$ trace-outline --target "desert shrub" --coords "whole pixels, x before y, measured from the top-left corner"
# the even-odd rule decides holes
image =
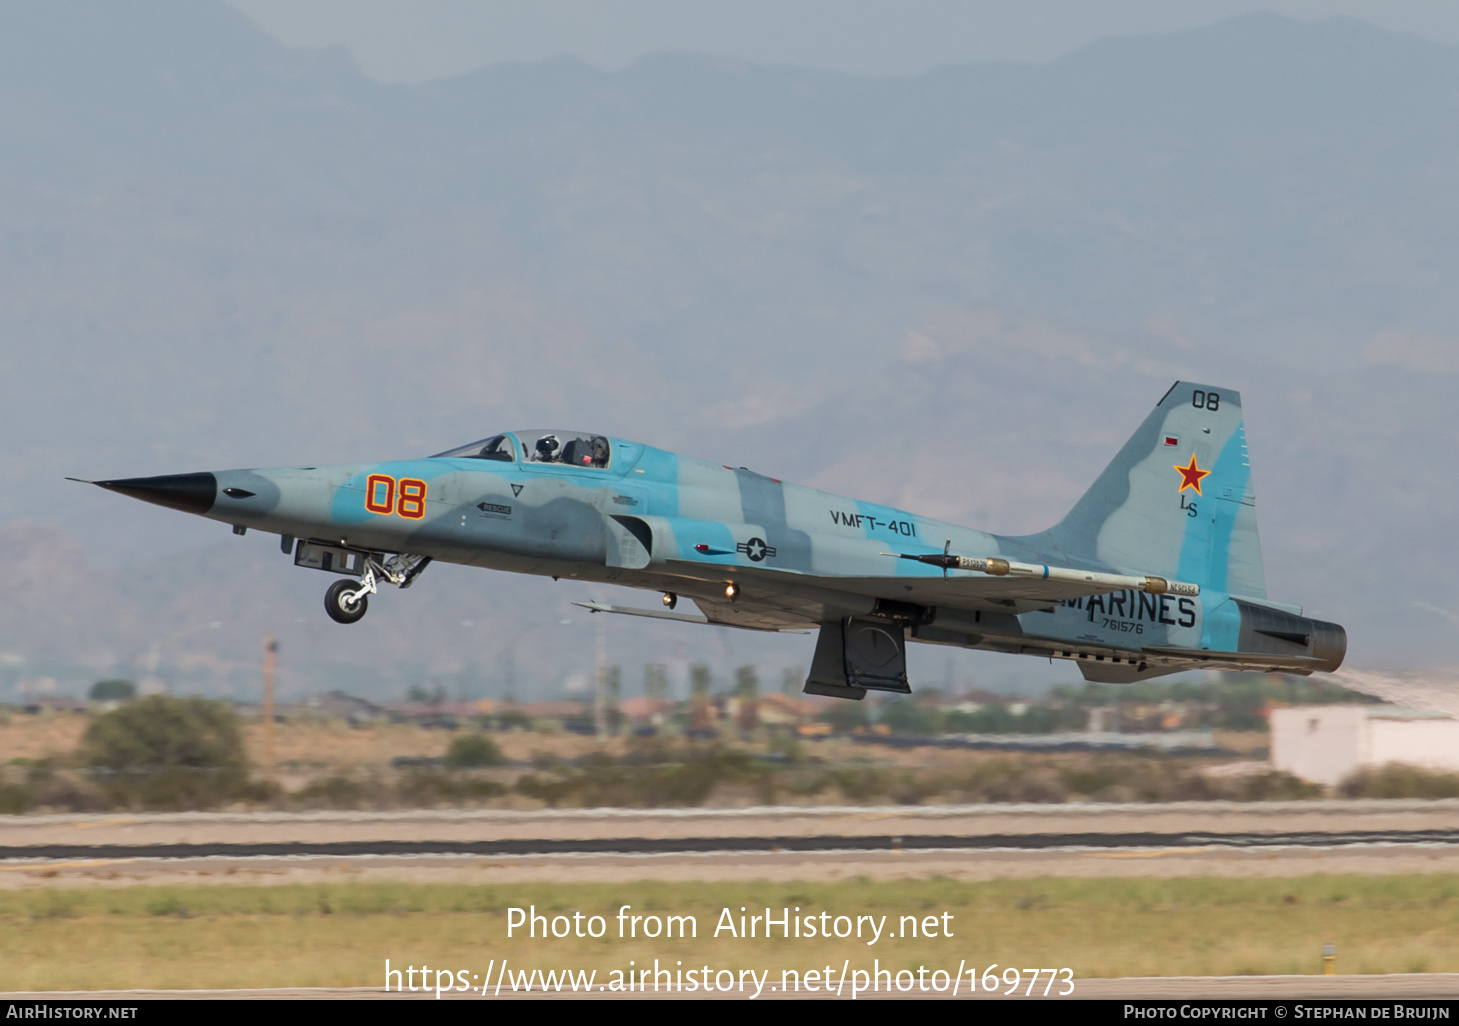
[[[514,786],[516,791],[523,796],[542,801],[555,808],[575,791],[575,782],[567,777],[541,777],[535,774],[526,774],[518,778]]]
[[[948,776],[925,778],[918,783],[925,794],[944,793],[968,802],[1056,802],[1067,801],[1130,802],[1232,800],[1253,801],[1319,798],[1323,790],[1286,773],[1272,771],[1219,780],[1202,772],[1200,766],[1166,755],[1131,753],[1100,753],[1086,755],[1015,755],[993,758]]]
[[[485,734],[474,733],[460,736],[453,739],[448,749],[445,759],[446,766],[453,768],[476,768],[501,765],[506,761],[497,743]]]
[[[1245,801],[1308,799],[1322,797],[1323,787],[1305,781],[1287,772],[1273,770],[1237,778],[1226,784],[1229,793],[1225,796]]]
[[[56,774],[57,770],[56,759],[52,757],[46,757],[31,759],[22,757],[11,761],[13,765],[20,767],[24,769],[25,782],[29,784],[39,784],[51,780]]]
[[[290,796],[290,804],[311,808],[354,809],[379,804],[381,799],[380,789],[342,775],[335,775],[311,781],[302,789]]]
[[[429,770],[418,770],[403,774],[397,786],[398,801],[406,805],[428,807],[445,803],[457,803],[467,801],[480,801],[498,797],[506,792],[506,788],[496,781]]]
[[[714,745],[670,749],[666,746],[649,744],[639,748],[631,759],[620,763],[605,755],[589,756],[576,767],[558,766],[543,774],[527,774],[516,780],[517,793],[557,806],[565,804],[584,807],[651,806],[692,806],[704,803],[719,785],[749,785],[765,800],[772,798],[774,770],[746,753]]]
[[[103,811],[111,804],[105,792],[92,781],[78,778],[76,774],[68,772],[53,775],[36,785],[32,786],[33,806],[40,808],[46,808],[76,812],[92,812]]]
[[[27,812],[35,803],[35,797],[32,788],[22,784],[0,784],[0,814],[13,815]]]
[[[1103,759],[1090,761],[1062,769],[1060,773],[1061,781],[1072,794],[1091,797],[1118,794],[1131,794],[1139,782],[1138,765],[1128,760]]]
[[[197,698],[184,699],[155,694],[95,718],[86,730],[77,753],[78,762],[90,771],[114,804],[177,809],[206,807],[249,794],[246,757],[236,716],[229,704]]]
[[[864,801],[886,794],[889,784],[889,775],[887,771],[878,768],[866,767],[849,767],[827,770],[823,777],[825,787],[833,786],[839,789],[845,798],[852,801]]]
[[[1339,784],[1338,792],[1345,797],[1380,798],[1444,798],[1459,797],[1459,774],[1445,773],[1403,764],[1391,763],[1380,767],[1360,770]]]
[[[999,768],[1001,772],[984,774],[970,789],[969,798],[976,801],[1022,803],[1045,803],[1062,802],[1069,798],[1068,790],[1059,779],[1057,772],[1053,767],[1031,763],[1011,763]]]
[[[82,763],[90,768],[115,772],[187,769],[242,773],[246,768],[246,759],[235,714],[227,704],[198,698],[182,699],[164,695],[153,695],[120,709],[98,716],[84,733],[80,753]]]
[[[21,757],[11,760],[0,779],[0,814],[17,814],[39,810],[78,812],[101,811],[108,807],[106,796],[97,785],[72,769],[65,768],[58,759],[51,757],[33,759]]]

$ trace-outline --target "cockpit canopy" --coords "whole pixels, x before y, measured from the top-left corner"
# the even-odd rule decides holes
[[[544,464],[564,464],[582,467],[607,468],[611,458],[611,446],[607,436],[562,429],[521,431],[501,434],[436,454],[432,458],[464,458],[511,462],[520,458],[521,462]]]
[[[506,435],[501,434],[480,440],[456,448],[435,454],[429,458],[467,458],[511,462],[515,462],[512,440]]]
[[[606,436],[561,430],[517,432],[527,463],[559,463],[584,467],[607,468],[610,458],[610,443]]]

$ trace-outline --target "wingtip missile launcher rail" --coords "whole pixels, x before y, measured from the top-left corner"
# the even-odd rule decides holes
[[[1201,594],[1199,585],[1187,582],[1173,581],[1158,576],[1117,574],[1017,562],[995,557],[966,557],[945,553],[919,554],[885,553],[938,567],[945,571],[954,569],[979,572],[994,576],[1008,576],[1087,584],[1112,590],[1130,589],[1152,594],[1168,594],[1193,597]]]

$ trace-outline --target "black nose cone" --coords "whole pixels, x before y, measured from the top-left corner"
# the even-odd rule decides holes
[[[213,473],[194,473],[93,482],[98,486],[145,501],[190,513],[205,514],[213,507],[217,492],[217,480]]]

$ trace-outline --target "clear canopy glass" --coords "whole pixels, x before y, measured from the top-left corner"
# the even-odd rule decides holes
[[[514,432],[520,444],[520,459],[525,462],[543,464],[561,464],[600,469],[608,467],[611,457],[611,444],[606,436],[564,429],[540,429]],[[463,458],[513,462],[518,458],[510,434],[500,434],[436,454],[432,458]]]
[[[436,454],[432,458],[467,458],[511,462],[515,462],[513,442],[508,435],[500,434]]]

